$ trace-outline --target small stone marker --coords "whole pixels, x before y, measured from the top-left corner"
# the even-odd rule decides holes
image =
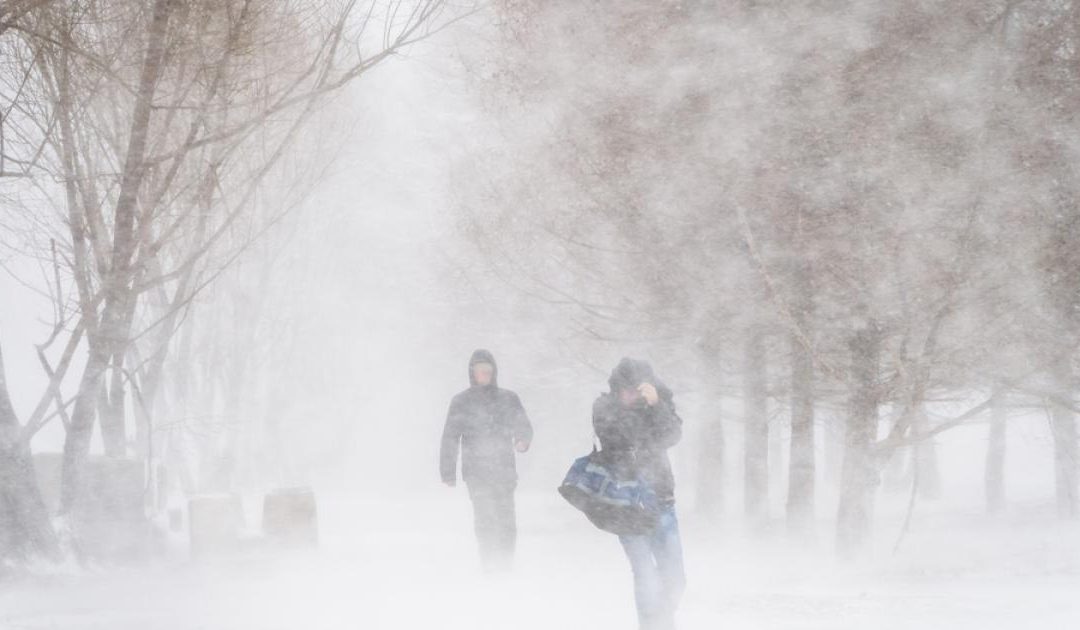
[[[182,508],[178,507],[170,507],[167,512],[170,531],[177,533],[182,531],[184,521]]]
[[[265,496],[263,510],[263,532],[267,539],[276,543],[293,546],[313,546],[317,544],[318,538],[317,511],[315,496],[311,488],[303,487],[275,489]]]

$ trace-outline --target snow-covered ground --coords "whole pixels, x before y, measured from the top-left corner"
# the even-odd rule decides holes
[[[252,552],[211,562],[188,562],[182,548],[150,567],[110,567],[44,572],[36,577],[0,585],[0,628],[9,629],[339,629],[634,629],[630,572],[616,540],[591,528],[552,493],[523,493],[519,501],[520,541],[516,572],[502,577],[483,577],[475,559],[468,502],[461,489],[378,499],[345,494],[324,494],[320,500],[321,543],[317,552],[276,554]],[[736,518],[708,526],[688,510],[682,515],[689,585],[680,616],[682,629],[954,629],[1075,628],[1080,621],[1080,525],[1056,523],[1046,506],[1015,507],[1007,514],[990,522],[977,512],[917,512],[910,532],[894,555],[895,526],[902,518],[899,504],[880,509],[878,547],[870,560],[844,564],[833,558],[827,522],[814,549],[804,551],[778,534],[750,535]]]

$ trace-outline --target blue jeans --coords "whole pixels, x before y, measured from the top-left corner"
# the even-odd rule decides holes
[[[646,535],[620,536],[619,539],[630,562],[633,573],[636,605],[641,630],[669,630],[674,628],[674,615],[685,586],[685,577],[681,541],[674,507],[669,507],[661,515],[659,525],[653,533]]]

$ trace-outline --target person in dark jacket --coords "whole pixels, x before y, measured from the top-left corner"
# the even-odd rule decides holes
[[[443,432],[440,453],[440,471],[443,484],[455,487],[459,448],[461,453],[461,475],[467,486],[474,510],[474,523],[482,564],[486,570],[508,569],[512,561],[516,543],[516,521],[514,497],[517,480],[515,451],[522,453],[528,450],[533,436],[533,429],[517,394],[509,390],[498,387],[496,362],[491,353],[485,350],[475,350],[469,362],[470,387],[452,398]]]
[[[619,537],[633,572],[637,613],[642,630],[669,630],[674,628],[674,615],[685,585],[682,549],[675,509],[674,479],[667,451],[681,439],[682,422],[675,410],[672,391],[659,380],[647,362],[624,357],[613,371],[609,380],[610,391],[598,397],[593,406],[593,426],[606,460],[620,476],[637,477],[651,485],[661,504],[659,524],[651,534]]]

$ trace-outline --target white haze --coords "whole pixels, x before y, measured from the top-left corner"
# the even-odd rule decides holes
[[[908,493],[878,495],[873,550],[865,560],[840,563],[832,550],[836,494],[830,471],[820,465],[814,543],[796,546],[784,537],[783,508],[786,474],[771,475],[771,517],[763,530],[750,531],[742,519],[739,401],[710,395],[696,362],[667,353],[667,345],[577,343],[571,310],[537,302],[512,286],[492,288],[485,262],[460,235],[454,207],[469,199],[452,180],[462,161],[499,146],[499,132],[488,124],[474,93],[477,83],[458,53],[488,35],[479,17],[366,76],[337,99],[301,143],[316,171],[303,204],[200,300],[200,308],[229,302],[247,287],[259,286],[268,300],[253,323],[267,334],[239,422],[255,426],[273,414],[284,428],[281,438],[252,444],[266,456],[237,476],[252,534],[259,520],[259,495],[276,486],[312,485],[319,499],[320,544],[316,552],[273,555],[257,551],[198,563],[188,560],[184,536],[170,533],[167,552],[150,565],[39,567],[19,581],[0,583],[0,629],[252,628],[597,629],[635,628],[631,572],[615,538],[595,530],[554,492],[568,464],[591,447],[590,406],[619,356],[649,357],[674,391],[686,428],[686,439],[673,451],[689,587],[679,616],[681,629],[956,629],[1069,628],[1080,621],[1080,528],[1053,518],[1053,446],[1045,416],[1037,412],[1010,422],[1006,513],[993,521],[983,517],[983,470],[987,425],[976,423],[945,433],[937,440],[944,484],[942,498],[917,504],[904,535]],[[519,457],[518,562],[511,576],[487,577],[479,570],[466,491],[438,483],[437,444],[449,399],[467,386],[466,361],[481,346],[498,358],[500,384],[518,392],[537,430],[532,452]],[[49,307],[8,276],[2,276],[0,319],[10,391],[24,416],[44,385],[30,342],[41,339]],[[724,511],[716,522],[695,511],[696,435],[715,413],[725,418]],[[54,424],[35,438],[34,451],[59,451],[63,430]],[[826,417],[840,409],[819,412],[818,457],[825,462]],[[934,410],[945,418],[971,401],[958,401]]]

